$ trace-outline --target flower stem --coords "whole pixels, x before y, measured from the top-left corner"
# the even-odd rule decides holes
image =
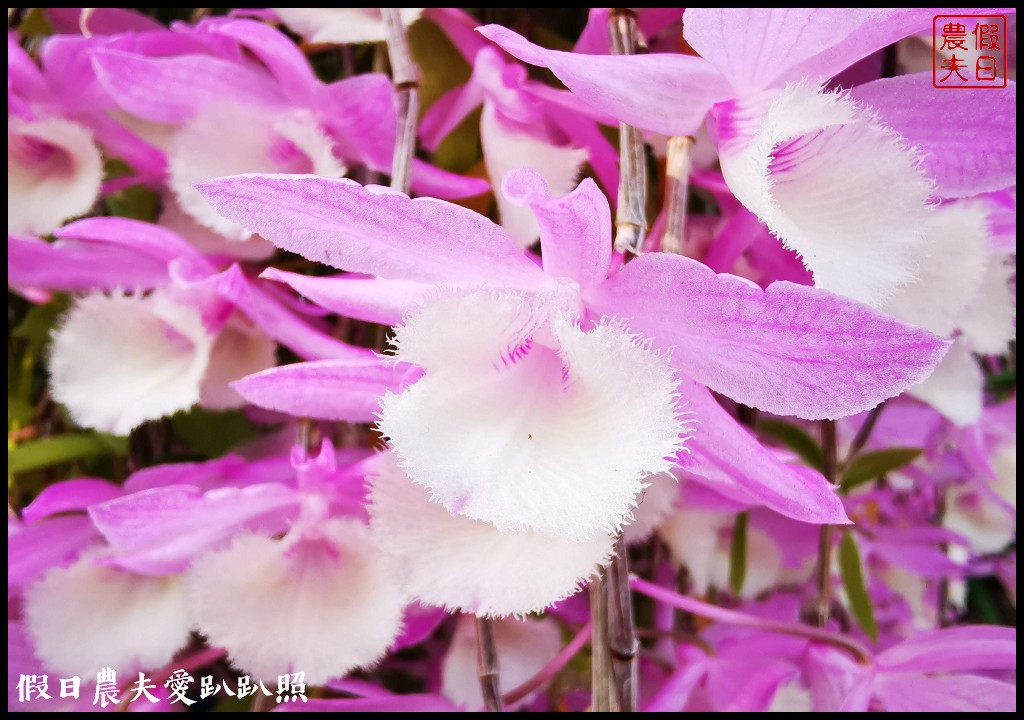
[[[647,180],[646,156],[643,138],[640,130],[628,124],[620,123],[620,183],[616,222],[615,247],[617,251],[639,254],[647,231],[646,206]],[[609,17],[612,53],[618,55],[636,54],[641,47],[635,14],[627,8],[612,8]]]
[[[819,627],[825,627],[829,619],[832,600],[832,560],[835,526],[825,524],[820,530],[816,570],[817,596],[815,605],[814,622]],[[827,480],[834,485],[837,478],[837,455],[835,422],[831,420],[822,420],[821,428],[824,474]]]
[[[593,577],[590,587],[591,616],[594,629],[592,645],[592,709],[596,712],[636,712],[637,664],[638,644],[635,628],[628,565],[624,541],[620,535],[616,540],[614,553],[603,574]]]
[[[89,21],[97,8],[81,8],[79,19],[79,29],[84,38],[90,38],[93,34],[89,28]]]
[[[499,689],[499,667],[493,628],[493,620],[486,618],[476,617],[478,673],[485,705],[488,712],[503,712],[502,698]]]
[[[872,657],[870,650],[856,641],[840,634],[795,623],[789,623],[766,619],[745,613],[724,608],[676,593],[653,583],[634,577],[630,583],[633,589],[657,601],[668,604],[686,612],[715,621],[803,638],[842,649],[848,652],[861,664],[870,664]]]
[[[673,136],[668,139],[666,170],[666,182],[665,191],[666,215],[665,230],[661,242],[661,251],[670,253],[683,254],[684,246],[684,229],[686,216],[688,193],[688,178],[690,170],[690,149],[694,139],[687,136]]]
[[[629,583],[628,560],[624,538],[620,535],[616,542],[616,552],[608,569],[609,625],[610,644],[617,710],[621,712],[635,712],[637,708],[637,683],[638,679],[637,660],[639,646],[636,634],[631,589]]]
[[[557,675],[585,645],[591,638],[593,627],[592,623],[588,621],[580,630],[572,640],[560,651],[556,657],[530,678],[517,687],[503,695],[502,699],[505,705],[513,705],[526,697],[538,689]]]
[[[862,424],[850,445],[843,464],[844,469],[849,467],[868,441],[876,425],[880,415],[887,402],[882,402],[870,411],[864,423]]]
[[[415,151],[416,129],[419,110],[418,88],[419,84],[419,72],[411,54],[406,29],[401,17],[399,8],[381,8],[386,30],[388,53],[392,71],[392,76],[396,89],[396,100],[399,122],[396,144],[393,159],[391,187],[407,194],[410,189],[412,163]]]

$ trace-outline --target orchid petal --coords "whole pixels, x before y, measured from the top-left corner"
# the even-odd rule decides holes
[[[396,650],[419,645],[428,639],[444,622],[447,616],[443,609],[434,607],[426,607],[414,601],[406,607],[403,616],[403,630],[392,646],[392,650]]]
[[[424,603],[494,617],[525,614],[543,610],[559,600],[574,594],[609,557],[612,551],[612,538],[604,533],[587,540],[576,541],[529,531],[511,534],[499,532],[493,525],[450,513],[440,505],[431,501],[428,491],[410,480],[390,457],[382,461],[378,477],[372,480],[370,515],[375,541],[394,566],[392,572],[402,579],[407,592]]]
[[[91,676],[100,668],[109,667],[124,673],[165,665],[187,641],[191,624],[186,610],[184,585],[179,577],[144,577],[96,564],[94,552],[67,568],[54,569],[27,590],[25,610],[28,628],[40,657],[47,668],[64,676]]]
[[[99,538],[94,526],[85,515],[69,515],[43,519],[17,526],[16,531],[9,531],[8,542],[8,585],[10,589],[22,586],[38,577],[53,567],[70,563]]]
[[[296,491],[278,484],[260,484],[242,488],[227,488],[203,492],[193,485],[172,485],[138,492],[89,508],[90,517],[112,546],[113,552],[105,563],[146,574],[165,574],[185,570],[196,555],[225,541],[241,529],[268,523],[273,529],[280,529],[279,516],[294,510],[299,500]]]
[[[115,290],[139,290],[152,289],[168,282],[167,266],[165,262],[113,245],[67,241],[51,243],[32,237],[8,235],[8,284],[20,288],[41,288],[60,291]]]
[[[246,277],[236,263],[223,272],[201,281],[201,285],[209,287],[234,304],[252,320],[254,324],[270,337],[285,345],[304,358],[317,359],[329,358],[355,360],[364,360],[373,355],[372,351],[346,344],[315,329],[281,305],[279,301]]]
[[[649,484],[641,493],[637,501],[637,506],[633,513],[634,518],[623,527],[623,537],[630,546],[647,541],[656,529],[674,510],[680,495],[679,482],[672,473],[661,473],[649,478]]]
[[[81,478],[57,483],[44,488],[22,512],[22,517],[26,520],[32,522],[48,516],[66,512],[86,510],[89,506],[116,498],[122,494],[122,490],[118,485],[105,480],[90,478]]]
[[[202,109],[178,131],[169,157],[170,183],[182,208],[202,224],[231,239],[245,240],[249,234],[236,224],[215,211],[195,188],[196,183],[213,178],[250,172],[274,172],[311,173],[327,177],[340,177],[346,170],[334,157],[330,140],[320,129],[312,115],[298,110],[280,114],[254,113],[251,108],[228,102],[222,102]]]
[[[88,30],[95,35],[110,35],[129,32],[161,31],[166,30],[158,21],[139,12],[123,8],[96,8],[88,17]],[[58,33],[79,33],[81,29],[82,8],[47,8],[45,12],[48,19]]]
[[[527,127],[501,117],[490,100],[484,102],[480,128],[483,153],[488,172],[494,183],[498,184],[513,170],[523,167],[535,170],[550,189],[553,196],[561,197],[573,189],[581,167],[587,158],[586,150],[554,144],[533,136]],[[540,232],[537,219],[532,211],[501,193],[497,196],[499,215],[502,224],[519,246],[527,247],[536,241]]]
[[[875,695],[883,704],[887,712],[923,712],[942,713],[965,712],[1015,712],[1017,708],[1016,697],[1017,690],[1016,685],[986,677],[969,675],[948,675],[940,677],[928,677],[917,674],[894,674],[887,673],[879,675],[875,683]]]
[[[396,366],[374,357],[361,362],[332,360],[292,364],[269,369],[238,381],[233,386],[247,401],[259,406],[296,416],[350,422],[372,422],[379,414],[381,400],[387,392],[399,392],[419,374],[408,366]]]
[[[50,366],[51,386],[54,398],[65,405],[78,424],[117,434],[126,434],[140,423],[189,407],[199,399],[201,382],[206,370],[213,341],[203,326],[199,312],[192,306],[174,302],[164,295],[136,296],[92,294],[77,301],[54,336]]]
[[[976,353],[997,355],[1005,353],[1010,342],[1016,339],[1016,303],[1015,286],[1016,262],[988,253],[977,295],[969,301],[957,324],[965,340]]]
[[[961,325],[962,311],[983,292],[989,238],[984,211],[979,208],[956,203],[938,208],[929,218],[928,233],[931,242],[919,259],[914,281],[897,288],[881,307],[884,312],[904,322],[919,326],[940,336],[949,336],[955,328]]]
[[[404,195],[376,186],[363,187],[346,179],[255,175],[218,179],[200,184],[199,190],[218,211],[283,248],[334,267],[393,279],[432,282],[472,283],[482,276],[514,288],[534,288],[544,283],[543,273],[521,252],[503,229],[471,210],[428,198],[411,200]]]
[[[370,665],[381,657],[399,631],[405,598],[376,556],[366,527],[355,520],[333,520],[318,527],[315,536],[278,541],[254,535],[238,536],[228,549],[202,556],[195,562],[189,576],[189,599],[199,627],[213,645],[227,647],[233,664],[258,677],[272,677],[283,671],[303,671],[307,683],[320,684],[332,677],[340,677],[356,667]],[[291,610],[282,618],[282,607]]]
[[[459,175],[439,168],[418,158],[413,158],[411,176],[411,185],[415,193],[436,198],[453,200],[473,197],[491,190],[491,185],[486,179],[478,177]]]
[[[812,644],[807,649],[804,656],[804,673],[811,691],[813,712],[864,712],[868,710],[875,670],[858,662],[847,653],[837,649]]]
[[[588,55],[548,50],[532,43],[512,31],[497,25],[488,25],[477,30],[518,59],[531,64],[549,68],[570,90],[595,109],[642,129],[669,135],[689,135],[697,130],[712,105],[729,97],[730,93],[723,76],[707,61],[693,56],[662,54],[624,56]]]
[[[322,88],[318,97],[319,114],[335,145],[336,154],[347,162],[361,162],[378,171],[390,174],[397,133],[398,119],[394,101],[395,91],[390,79],[382,73],[369,73],[340,80]]]
[[[763,657],[737,659],[723,659],[710,663],[705,684],[710,705],[718,712],[765,712],[773,708],[773,702],[781,686],[794,679],[798,671],[794,665],[787,661]]]
[[[727,496],[763,505],[785,516],[805,522],[816,523],[844,524],[849,522],[841,500],[835,490],[821,474],[811,469],[787,465],[763,445],[723,409],[707,390],[693,382],[683,386],[683,393],[687,400],[687,409],[692,412],[698,423],[690,446],[690,454],[683,464],[688,473],[697,477]]]
[[[921,230],[930,213],[927,201],[932,191],[915,155],[894,133],[844,95],[818,92],[813,86],[793,85],[775,97],[753,139],[744,146],[739,135],[722,147],[722,169],[730,188],[747,208],[754,212],[786,246],[798,252],[820,287],[878,307],[898,286],[913,278],[913,260],[927,241]]]
[[[208,366],[201,385],[199,402],[203,407],[214,410],[223,410],[244,406],[245,400],[230,386],[234,381],[272,367],[276,364],[276,343],[266,335],[240,322],[230,322],[219,333],[212,347]]]
[[[241,260],[256,261],[266,260],[276,252],[275,246],[255,234],[246,240],[230,239],[201,224],[193,217],[182,209],[173,192],[167,192],[162,197],[161,212],[156,223],[187,240],[197,250],[207,256],[224,257]]]
[[[686,10],[684,36],[694,49],[724,74],[738,91],[749,92],[783,84],[786,80],[808,76],[822,81],[832,77],[866,56],[912,34],[927,31],[937,10],[930,8],[901,8],[891,9],[857,8],[692,8]]]
[[[163,123],[180,123],[194,117],[205,108],[226,102],[256,105],[260,107],[281,107],[285,99],[279,86],[268,72],[207,55],[185,55],[163,58],[152,58],[118,50],[98,48],[92,51],[93,65],[98,78],[114,101],[124,110],[147,120]]]
[[[445,93],[432,104],[419,123],[418,130],[421,140],[425,148],[434,152],[444,139],[462,123],[471,112],[483,103],[485,97],[483,87],[472,80]]]
[[[484,47],[488,46],[487,42],[473,31],[479,24],[477,20],[459,8],[424,8],[424,17],[434,23],[444,31],[447,37],[467,62],[472,64],[477,53]]]
[[[1002,189],[1016,184],[1016,85],[1012,80],[1002,92],[990,93],[982,89],[965,89],[949,96],[934,92],[932,72],[876,80],[859,86],[850,91],[852,99],[874,109],[882,123],[897,132],[922,155],[922,166],[927,175],[935,180],[935,192],[942,197],[964,197]],[[961,127],[961,132],[949,133],[948,127]],[[984,112],[978,112],[979,105],[984,106]]]
[[[74,240],[93,243],[104,243],[116,246],[125,250],[158,259],[166,263],[181,258],[187,258],[191,264],[201,267],[204,263],[203,258],[190,243],[177,233],[150,223],[121,217],[92,217],[71,223],[59,229],[55,234],[57,238],[64,240]]]
[[[79,124],[59,118],[49,118],[29,123],[9,123],[8,138],[8,227],[10,232],[47,234],[59,227],[64,220],[89,212],[98,197],[103,174],[102,159],[89,131]]]
[[[673,347],[673,364],[699,382],[738,401],[773,413],[814,419],[841,417],[868,409],[925,378],[942,356],[947,344],[925,331],[895,321],[862,305],[814,288],[778,281],[764,290],[734,275],[715,275],[709,268],[689,258],[658,253],[639,257],[601,286],[583,295],[588,307],[600,313],[623,318],[631,330],[652,338],[659,347]]]
[[[124,483],[125,493],[132,493],[174,485],[193,485],[205,490],[211,490],[232,487],[240,488],[262,483],[287,483],[295,481],[295,471],[288,456],[273,456],[249,463],[238,455],[228,455],[218,459],[201,462],[164,464],[144,468],[133,473]]]
[[[317,277],[281,271],[274,268],[268,268],[261,274],[261,278],[285,283],[315,304],[341,316],[390,326],[400,323],[404,315],[438,292],[436,286],[424,283],[347,275],[328,277]]]
[[[527,206],[535,216],[540,233],[544,270],[551,276],[573,280],[582,288],[598,285],[607,278],[611,266],[612,243],[611,217],[607,200],[592,180],[586,179],[574,190],[563,198],[550,191],[543,173],[522,169],[506,175],[501,192],[511,202]]]
[[[967,427],[974,424],[980,419],[984,397],[984,378],[981,370],[964,342],[957,341],[930,375],[920,383],[910,388],[908,394],[930,405],[959,427]]]
[[[927,631],[897,644],[879,654],[877,658],[878,665],[889,671],[941,672],[965,672],[1016,668],[1016,629],[1011,627],[973,625]]]
[[[297,104],[311,102],[314,93],[320,85],[306,57],[288,37],[278,30],[265,23],[243,19],[230,21],[215,25],[210,28],[214,34],[233,39],[245,47],[264,63],[280,84],[291,100]]]
[[[726,531],[734,525],[735,517],[695,508],[677,510],[658,530],[659,536],[664,540],[676,562],[688,569],[694,592],[703,596],[711,587],[728,591],[730,582],[729,574],[731,537]],[[748,530],[748,558],[747,571],[739,597],[753,598],[773,588],[778,581],[782,568],[782,558],[779,546],[771,537],[756,528]]]

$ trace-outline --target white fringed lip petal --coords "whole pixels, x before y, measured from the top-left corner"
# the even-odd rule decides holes
[[[871,110],[859,105],[840,93],[825,93],[806,83],[789,86],[775,97],[759,125],[745,144],[740,137],[722,145],[722,170],[731,190],[785,245],[800,254],[818,286],[878,308],[895,289],[914,278],[916,256],[928,243],[921,228],[931,208],[927,203],[933,187],[920,168],[918,155],[894,132],[879,123]]]
[[[397,465],[393,456],[382,457],[378,476],[371,480],[371,527],[377,543],[392,564],[392,574],[401,578],[408,593],[423,603],[490,617],[519,616],[542,610],[578,591],[610,557],[613,539],[605,533],[580,542],[535,532],[501,533],[491,524],[450,513],[438,503],[431,502],[428,491],[410,480]]]
[[[670,469],[687,431],[677,406],[676,381],[668,361],[617,325],[602,324],[586,332],[543,306],[518,296],[478,292],[428,303],[395,331],[399,358],[425,367],[426,375],[399,395],[388,393],[383,402],[379,428],[390,440],[403,469],[449,511],[494,524],[502,533],[529,530],[576,540],[618,530],[629,515],[648,476]]]
[[[204,327],[199,310],[190,304],[173,300],[160,291],[145,296],[93,293],[78,300],[54,335],[49,369],[54,398],[65,405],[78,424],[114,434],[125,434],[143,422],[189,407],[199,400],[201,383],[208,365],[213,339]]]
[[[277,540],[255,535],[239,535],[229,548],[197,559],[188,577],[189,598],[196,622],[211,644],[226,647],[233,663],[242,670],[268,680],[289,672],[304,672],[308,684],[321,684],[329,678],[341,677],[356,667],[371,665],[382,657],[399,632],[406,599],[373,545],[368,528],[356,520],[331,520],[319,526],[313,534]]]

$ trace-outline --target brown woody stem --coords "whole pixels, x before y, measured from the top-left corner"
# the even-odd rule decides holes
[[[486,618],[476,617],[478,673],[482,692],[487,712],[503,712],[502,698],[499,689],[499,668],[493,628],[493,620]]]
[[[399,123],[392,168],[391,187],[408,194],[410,190],[412,162],[414,157],[419,106],[418,90],[419,84],[419,72],[411,54],[406,28],[400,16],[400,8],[380,8],[385,23],[388,52],[396,94]]]
[[[817,591],[814,620],[817,627],[825,627],[829,619],[832,600],[832,558],[835,528],[831,525],[824,525],[820,531],[816,571]],[[837,455],[835,422],[831,420],[821,421],[824,474],[827,480],[834,485],[837,479]]]
[[[616,220],[615,248],[619,251],[639,254],[647,232],[646,206],[647,198],[647,179],[646,156],[643,138],[640,130],[628,124],[620,123],[620,182]],[[641,48],[635,13],[626,8],[611,8],[610,27],[612,53],[618,55],[636,54]]]
[[[690,170],[690,149],[694,140],[687,136],[673,136],[668,139],[666,171],[665,201],[666,205],[665,211],[666,215],[665,230],[661,242],[661,250],[668,253],[683,254],[684,248],[684,229],[686,216],[688,193],[688,178]]]

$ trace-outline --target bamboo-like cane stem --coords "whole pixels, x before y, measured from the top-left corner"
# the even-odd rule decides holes
[[[600,574],[595,575],[591,580],[589,593],[590,599],[591,621],[594,629],[592,640],[592,712],[615,712],[614,695],[611,691],[614,680],[610,642],[608,605],[607,568]]]
[[[647,232],[646,206],[647,182],[646,154],[642,134],[636,127],[620,122],[620,183],[616,221],[615,250],[622,252],[628,251],[639,255]],[[619,55],[636,54],[640,46],[635,13],[625,8],[612,8],[610,15],[611,53]]]
[[[825,525],[820,529],[816,573],[817,594],[814,617],[815,624],[819,627],[825,627],[830,617],[832,598],[832,561],[835,527],[831,525]],[[835,422],[831,420],[822,420],[821,428],[824,474],[829,483],[835,484],[837,477],[837,455]]]
[[[414,157],[419,107],[418,89],[419,83],[419,72],[411,54],[406,29],[400,16],[400,8],[380,8],[385,23],[388,51],[392,72],[392,76],[396,89],[396,100],[399,123],[393,160],[391,187],[405,193],[409,193],[411,180],[412,161]]]
[[[499,688],[499,666],[493,630],[493,621],[487,618],[476,617],[478,674],[485,705],[488,712],[503,712],[502,700]]]
[[[665,190],[666,215],[665,230],[661,242],[661,250],[668,253],[683,254],[684,248],[684,229],[686,218],[688,191],[688,179],[691,167],[690,154],[693,138],[686,136],[673,136],[668,139]]]
[[[615,694],[615,703],[619,712],[635,712],[637,708],[637,682],[638,678],[637,657],[639,649],[635,626],[627,556],[624,538],[620,535],[616,542],[615,554],[608,569],[609,643],[611,652],[614,683],[612,687]]]

